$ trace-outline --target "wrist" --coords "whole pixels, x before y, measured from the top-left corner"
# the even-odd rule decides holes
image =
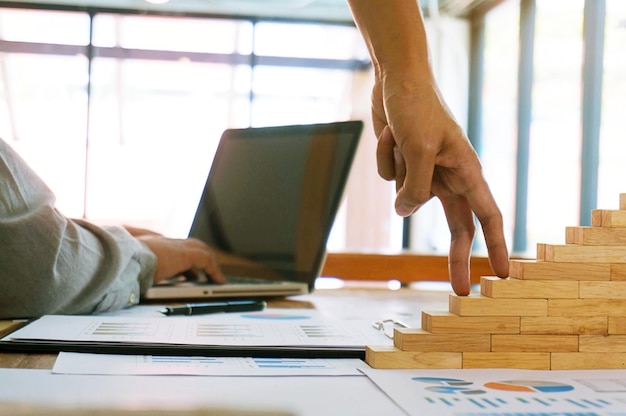
[[[381,68],[376,76],[376,81],[384,90],[386,96],[398,94],[403,95],[409,94],[413,95],[423,91],[433,91],[437,90],[437,85],[432,72],[429,67],[417,69],[416,68]]]

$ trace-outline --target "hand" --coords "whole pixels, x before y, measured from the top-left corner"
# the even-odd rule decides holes
[[[157,236],[161,236],[161,234],[151,230],[137,227],[129,225],[125,225],[123,226],[132,236],[137,237],[149,235]]]
[[[388,73],[376,79],[372,97],[372,109],[375,132],[378,138],[377,159],[379,173],[384,179],[395,180],[397,193],[395,206],[398,214],[404,216],[411,215],[434,196],[438,197],[443,205],[451,235],[449,258],[449,271],[453,290],[461,296],[470,292],[469,261],[475,230],[473,213],[481,223],[487,246],[491,266],[495,274],[501,277],[508,277],[508,253],[504,236],[502,216],[484,178],[478,157],[466,136],[447,108],[431,75],[422,73],[417,76],[395,76]]]
[[[185,239],[173,239],[167,238],[151,233],[144,233],[136,238],[140,241],[147,245],[157,258],[157,268],[154,277],[155,284],[190,270],[193,272],[202,272],[208,275],[213,282],[217,283],[224,283],[225,279],[219,267],[212,250],[206,244],[199,240],[193,238]]]

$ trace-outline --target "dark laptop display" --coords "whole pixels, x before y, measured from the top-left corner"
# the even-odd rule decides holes
[[[306,292],[312,288],[322,266],[326,250],[326,243],[340,203],[363,126],[360,120],[336,123],[225,130],[222,136],[188,236],[201,239],[215,249],[221,268],[225,274],[231,276],[262,278],[269,281],[303,282]],[[230,292],[221,295],[213,293],[232,285],[207,285],[215,288],[195,296],[190,296],[189,288],[193,285],[188,283],[185,297],[250,296],[244,289],[242,294]],[[166,296],[165,291],[181,285],[169,285],[150,289],[149,298],[176,298],[172,291]],[[271,292],[259,292],[256,287],[257,295],[271,295]],[[275,291],[282,285],[273,284]]]

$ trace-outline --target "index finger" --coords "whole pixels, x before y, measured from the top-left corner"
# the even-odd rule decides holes
[[[508,277],[509,273],[509,264],[508,251],[503,230],[503,220],[502,215],[492,194],[485,180],[483,178],[476,187],[470,187],[467,197],[471,207],[481,224],[487,247],[490,264],[493,271],[496,275],[502,278]]]

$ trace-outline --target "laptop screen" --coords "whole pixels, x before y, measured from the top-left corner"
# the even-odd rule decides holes
[[[321,268],[325,253],[326,243],[342,196],[363,125],[359,120],[339,123],[225,130],[219,145],[189,235],[204,241],[215,249],[223,272],[228,275],[242,275],[305,282],[312,285]]]

